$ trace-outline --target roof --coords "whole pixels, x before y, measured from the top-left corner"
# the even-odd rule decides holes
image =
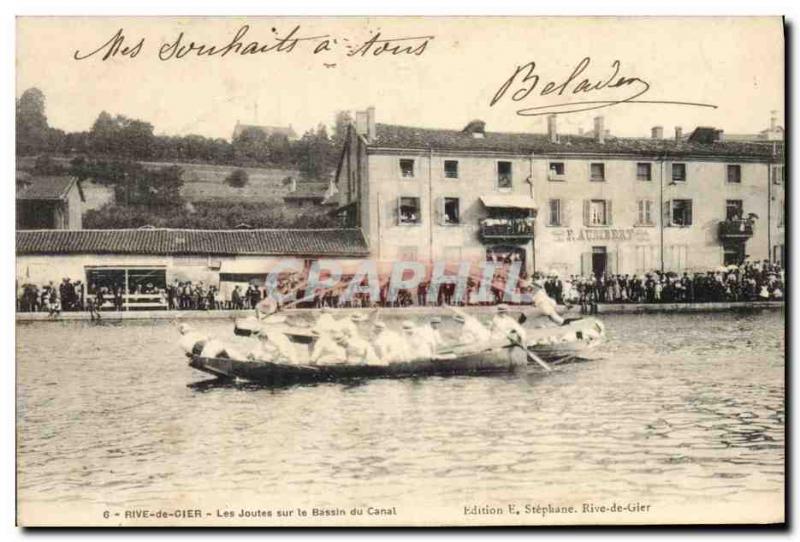
[[[484,195],[480,197],[481,200],[486,207],[493,208],[507,208],[530,209],[536,209],[537,207],[534,199],[529,196],[506,194],[492,194],[490,195]]]
[[[76,177],[66,176],[32,176],[25,179],[20,185],[16,195],[16,200],[62,200],[66,198],[70,190],[77,182]]]
[[[301,199],[323,200],[329,187],[328,183],[304,182],[306,183],[297,183],[296,190],[288,192],[284,197],[284,200]]]
[[[360,229],[304,229],[207,230],[160,229],[127,230],[38,230],[16,231],[16,249],[18,255],[31,254],[126,254],[149,255],[264,255],[287,256],[364,256],[368,254],[368,247]]]
[[[376,128],[376,137],[368,146],[380,148],[433,150],[502,152],[516,154],[558,154],[562,153],[607,154],[631,154],[647,156],[664,155],[671,157],[694,156],[739,156],[766,159],[773,159],[772,146],[742,142],[723,142],[703,143],[684,140],[677,142],[673,139],[627,138],[606,136],[604,144],[596,142],[593,137],[568,134],[559,135],[559,142],[551,142],[546,134],[526,133],[507,133],[487,131],[483,137],[477,138],[467,131],[456,130],[421,128],[377,123]],[[783,146],[778,143],[777,158],[783,155]]]

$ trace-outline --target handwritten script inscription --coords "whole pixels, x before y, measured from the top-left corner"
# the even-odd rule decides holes
[[[282,31],[275,27],[270,27],[270,33],[255,39],[250,38],[250,25],[243,25],[230,38],[218,43],[209,43],[192,40],[182,31],[172,39],[166,40],[157,47],[157,58],[162,61],[177,61],[188,57],[203,58],[234,56],[248,56],[270,54],[286,54],[301,52],[317,55],[340,51],[350,58],[407,56],[422,56],[435,36],[431,35],[388,37],[379,31],[362,40],[326,34],[312,35],[304,34],[299,24],[287,31]],[[87,50],[75,50],[73,59],[80,61],[92,58],[102,61],[118,58],[135,59],[145,48],[145,38],[130,40],[126,37],[124,29],[120,28],[106,41]]]
[[[562,80],[545,80],[537,71],[537,64],[533,61],[517,66],[511,75],[499,86],[490,103],[490,107],[507,100],[516,103],[531,103],[537,98],[564,97],[568,100],[540,105],[528,105],[516,111],[519,116],[536,116],[554,114],[576,113],[626,104],[664,104],[695,107],[716,108],[715,105],[695,102],[666,100],[647,100],[641,99],[651,88],[650,83],[640,77],[621,74],[621,61],[615,60],[611,63],[610,70],[598,78],[583,75],[592,62],[590,57],[584,57],[574,68],[568,77]],[[591,99],[612,90],[620,89],[626,93],[621,99]],[[588,95],[590,99],[584,99]]]

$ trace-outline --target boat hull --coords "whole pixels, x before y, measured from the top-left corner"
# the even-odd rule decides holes
[[[296,382],[328,382],[353,379],[376,378],[401,378],[423,376],[483,375],[510,373],[524,369],[528,367],[527,355],[521,347],[509,345],[498,349],[464,354],[448,359],[425,359],[381,365],[346,364],[309,365],[277,363],[262,361],[242,361],[225,358],[206,358],[193,355],[189,365],[194,368],[221,378],[234,378],[271,385],[280,385]]]

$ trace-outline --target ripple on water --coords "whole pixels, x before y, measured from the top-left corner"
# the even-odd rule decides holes
[[[515,503],[535,495],[610,497],[631,495],[684,502],[711,497],[721,499],[783,492],[784,436],[784,322],[780,313],[758,314],[614,316],[604,317],[610,336],[600,361],[573,365],[547,376],[503,378],[436,378],[401,381],[374,381],[355,386],[328,384],[272,390],[250,387],[188,388],[203,377],[189,368],[175,343],[176,328],[164,322],[18,324],[18,485],[21,499],[57,502],[96,501],[109,503],[168,502],[175,493],[205,495],[233,490],[244,497],[296,488],[318,505],[335,505],[339,496],[358,493],[360,498],[386,501],[434,495],[444,503],[461,503],[471,498]],[[230,322],[200,321],[196,327],[215,335],[229,334]]]

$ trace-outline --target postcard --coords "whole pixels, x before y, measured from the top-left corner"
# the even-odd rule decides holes
[[[20,526],[267,526],[308,527],[781,524],[786,520],[786,281],[784,20],[776,17],[204,17],[23,16],[16,23],[16,518]]]

